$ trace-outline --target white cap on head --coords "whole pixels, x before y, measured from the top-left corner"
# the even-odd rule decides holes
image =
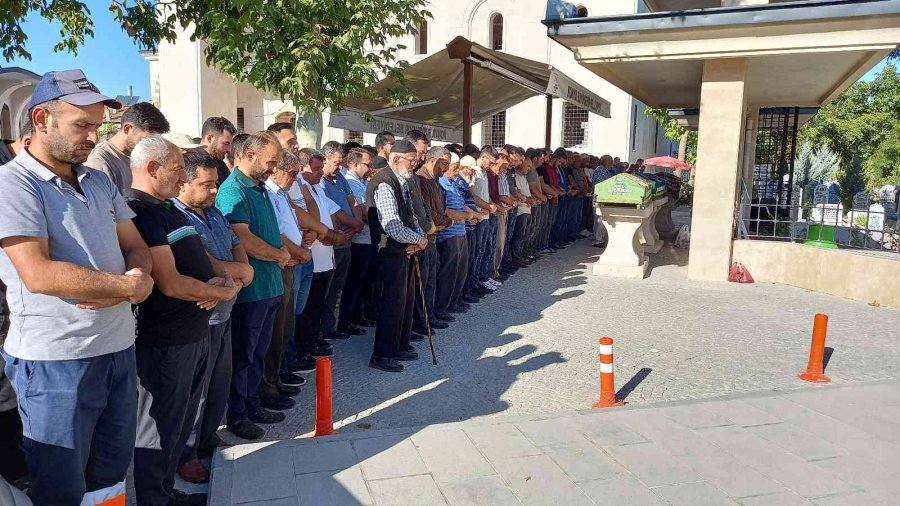
[[[463,167],[473,168],[473,169],[477,168],[477,163],[475,159],[471,156],[464,156],[460,161],[460,165]]]
[[[182,150],[188,150],[202,147],[202,144],[194,143],[191,137],[186,134],[178,133],[166,133],[161,136],[166,140]]]
[[[459,157],[456,153],[452,152],[450,152],[450,158],[451,158],[450,162],[451,164],[455,164],[460,162],[460,158]]]

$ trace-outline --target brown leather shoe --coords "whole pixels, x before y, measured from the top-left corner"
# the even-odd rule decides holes
[[[208,471],[198,459],[193,459],[180,465],[177,471],[180,477],[187,482],[192,483],[208,483],[210,477]]]

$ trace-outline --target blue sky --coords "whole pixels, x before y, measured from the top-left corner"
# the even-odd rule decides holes
[[[25,68],[40,75],[51,70],[82,69],[91,81],[105,94],[114,96],[125,93],[130,84],[133,88],[133,93],[146,99],[150,98],[148,63],[141,57],[135,44],[120,28],[108,10],[109,0],[84,0],[90,9],[95,25],[93,39],[87,39],[76,56],[67,52],[55,53],[53,47],[59,40],[59,24],[52,24],[32,12],[23,27],[27,36],[26,49],[33,55],[31,60],[16,59],[9,62],[0,57],[0,67],[16,66]]]
[[[862,80],[867,81],[872,81],[878,73],[880,73],[886,64],[887,63],[886,59],[883,60],[871,70],[865,74],[862,78]]]

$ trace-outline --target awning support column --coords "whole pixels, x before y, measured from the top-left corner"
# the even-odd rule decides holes
[[[473,111],[472,102],[473,74],[474,70],[473,66],[473,62],[464,59],[463,63],[464,67],[463,114],[463,144],[472,144],[472,133]]]
[[[545,132],[545,149],[551,149],[551,138],[552,122],[553,102],[553,98],[549,93],[546,97]]]

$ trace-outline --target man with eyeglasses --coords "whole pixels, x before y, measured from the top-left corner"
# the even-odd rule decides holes
[[[370,327],[375,325],[363,317],[361,309],[362,295],[370,277],[369,271],[374,265],[373,260],[378,252],[378,243],[373,244],[368,223],[369,206],[367,205],[366,194],[368,183],[367,178],[371,172],[372,160],[371,154],[362,148],[354,148],[348,154],[346,160],[348,169],[345,178],[357,203],[362,211],[362,219],[365,223],[363,228],[351,241],[351,258],[348,276],[341,298],[340,315],[338,330],[342,332],[359,326]]]
[[[379,171],[372,179],[367,190],[366,202],[374,202],[374,213],[370,207],[369,221],[373,242],[379,243],[383,232],[388,236],[386,246],[379,252],[379,266],[383,289],[373,352],[369,365],[374,368],[390,372],[402,372],[404,368],[398,361],[414,360],[419,357],[410,343],[413,313],[415,277],[414,266],[411,256],[425,249],[429,242],[418,222],[414,212],[409,180],[412,176],[414,166],[418,159],[415,146],[404,139],[394,144],[390,156],[390,170]]]
[[[282,242],[292,257],[282,269],[282,278],[284,289],[280,305],[276,312],[273,336],[264,360],[264,372],[259,387],[259,395],[262,407],[277,411],[293,408],[296,402],[290,397],[300,393],[300,383],[287,377],[285,382],[280,375],[282,362],[287,344],[294,334],[294,313],[296,293],[294,288],[295,268],[298,264],[311,262],[311,252],[305,246],[296,213],[290,203],[288,192],[292,187],[300,171],[300,163],[296,155],[287,150],[282,150],[276,167],[265,183],[265,188],[274,209]]]

